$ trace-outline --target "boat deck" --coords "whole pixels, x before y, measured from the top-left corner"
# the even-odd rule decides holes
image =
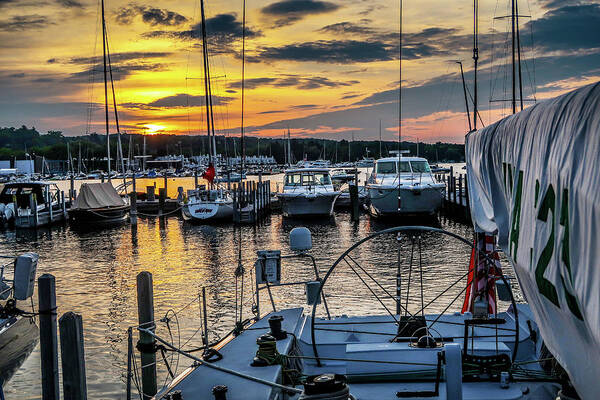
[[[317,365],[314,355],[311,338],[311,318],[303,314],[303,308],[294,308],[267,315],[242,333],[228,342],[219,350],[224,358],[211,364],[251,377],[282,384],[282,367],[278,365],[262,367],[251,366],[257,348],[256,338],[269,331],[268,318],[272,315],[283,316],[282,329],[296,334],[298,346],[303,357],[303,375],[318,375],[326,373],[346,374],[351,392],[356,399],[394,399],[397,392],[434,391],[437,365],[437,353],[443,351],[448,343],[458,343],[462,349],[464,339],[464,315],[458,313],[443,316],[436,322],[432,336],[442,338],[436,348],[416,348],[409,338],[390,343],[396,332],[396,325],[391,316],[341,317],[330,320],[317,318],[315,334],[321,365]],[[201,398],[212,399],[212,388],[217,385],[227,385],[227,400],[244,399],[297,399],[299,394],[288,394],[284,396],[279,388],[205,365],[196,364],[179,376],[169,388],[156,397],[161,398],[175,390],[180,390],[184,399]],[[463,399],[492,399],[503,400],[523,398],[551,398],[555,385],[542,382],[511,382],[508,388],[501,388],[498,381],[485,380],[462,383]],[[497,342],[494,333],[495,327],[481,325],[472,329],[477,338],[469,341],[469,352],[481,356],[503,354],[511,357],[514,346],[514,332],[515,322],[510,313],[502,313],[497,315],[506,321],[498,328],[506,330]],[[518,360],[530,360],[535,358],[535,344],[530,340],[527,325],[528,316],[525,312],[520,323]],[[288,354],[294,345],[292,334],[285,339],[276,342],[280,354]],[[437,396],[414,396],[409,398],[425,398],[446,399],[445,365]],[[431,325],[435,315],[426,316],[427,325]],[[536,369],[536,363],[530,367]],[[296,389],[303,389],[300,384]]]

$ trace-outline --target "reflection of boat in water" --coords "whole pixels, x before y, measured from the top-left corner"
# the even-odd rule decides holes
[[[29,300],[33,294],[38,258],[36,253],[26,253],[14,259],[10,259],[8,263],[0,266],[0,301],[4,301],[4,304],[0,303],[0,388],[6,384],[34,349],[38,341],[38,329],[32,316],[25,316],[17,306],[19,301]],[[8,280],[9,268],[12,263],[12,279]]]
[[[126,220],[130,207],[119,195],[110,182],[104,183],[84,183],[81,187],[76,199],[68,212],[70,221],[82,228],[92,228],[95,226],[100,226],[121,223]]]
[[[232,220],[233,216],[233,200],[229,192],[223,189],[213,189],[205,190],[199,189],[188,191],[188,198],[181,204],[183,219],[190,221],[194,221],[205,222],[219,220]]]
[[[329,169],[323,168],[294,168],[286,171],[285,175],[283,192],[277,194],[282,206],[282,210],[285,216],[289,217],[312,216],[329,216],[333,214],[333,207],[336,199],[341,192],[335,190],[332,183]]]
[[[13,224],[18,228],[34,228],[52,224],[57,222],[64,221],[66,217],[66,206],[64,197],[64,193],[60,191],[56,185],[42,181],[26,181],[24,182],[18,182],[6,183],[0,195],[0,216],[4,224]]]
[[[370,212],[376,216],[393,215],[433,214],[441,205],[444,194],[445,185],[436,181],[432,174],[427,160],[419,157],[394,157],[377,159],[374,171],[367,184],[370,200]]]

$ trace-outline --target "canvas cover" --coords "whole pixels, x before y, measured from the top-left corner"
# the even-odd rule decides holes
[[[600,82],[578,89],[556,98],[537,103],[525,110],[468,135],[466,141],[467,170],[472,220],[476,230],[491,233],[497,232],[499,244],[513,265],[523,292],[532,309],[547,346],[567,371],[581,398],[597,398],[598,374],[600,365]]]
[[[72,206],[72,209],[94,209],[108,207],[113,207],[122,206],[126,204],[121,198],[111,183],[84,183],[81,187],[79,193]]]

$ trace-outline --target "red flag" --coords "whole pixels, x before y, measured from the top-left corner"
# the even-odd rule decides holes
[[[214,179],[216,174],[215,169],[212,163],[209,163],[209,165],[207,169],[202,175],[201,177],[207,180],[211,183],[212,183]]]

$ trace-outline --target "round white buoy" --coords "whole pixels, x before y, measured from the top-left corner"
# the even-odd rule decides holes
[[[292,251],[297,252],[302,252],[310,250],[312,247],[312,241],[311,234],[308,228],[304,227],[295,227],[290,233],[290,247]]]

